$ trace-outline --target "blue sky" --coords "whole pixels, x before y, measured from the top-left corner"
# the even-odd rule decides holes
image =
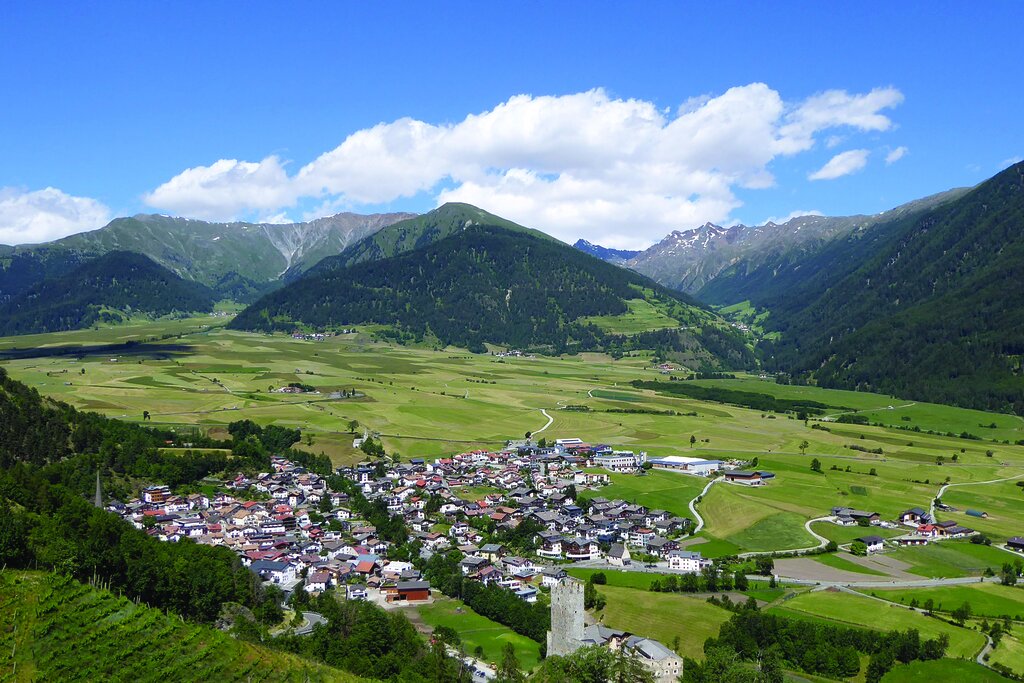
[[[1014,50],[1024,18],[1022,3],[708,3],[707,8],[671,3],[445,3],[441,4],[113,3],[99,4],[6,3],[0,15],[0,244],[38,241],[100,226],[114,216],[153,211],[211,219],[296,220],[338,211],[427,210],[446,200],[465,200],[568,240],[581,237],[615,246],[638,247],[705,221],[754,223],[806,210],[831,214],[872,213],[950,187],[975,184],[1024,155],[1024,80]]]

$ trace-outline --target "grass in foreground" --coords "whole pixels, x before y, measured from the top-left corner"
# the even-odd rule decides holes
[[[0,575],[0,613],[5,614],[5,628],[0,629],[0,673],[5,681],[150,681],[199,680],[222,681],[361,681],[359,677],[307,660],[240,641],[211,627],[188,623],[154,609],[57,575],[40,572],[3,571]]]
[[[433,627],[447,626],[454,629],[460,636],[464,650],[471,655],[478,645],[484,649],[484,660],[493,663],[500,662],[502,650],[506,643],[511,643],[514,647],[521,666],[526,670],[531,670],[536,667],[540,659],[539,645],[531,639],[516,633],[509,628],[476,613],[460,601],[448,598],[437,598],[433,604],[420,606],[416,608],[422,621]]]

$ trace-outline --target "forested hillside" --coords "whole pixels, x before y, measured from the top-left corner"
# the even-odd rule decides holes
[[[669,350],[681,350],[689,342],[714,346],[717,357],[732,365],[746,365],[752,359],[740,336],[682,296],[675,294],[634,273],[601,261],[544,236],[502,227],[471,225],[448,237],[411,252],[383,260],[363,262],[347,268],[327,260],[302,279],[257,301],[231,323],[232,328],[253,330],[290,329],[297,323],[322,328],[359,323],[377,323],[397,326],[405,334],[420,340],[431,335],[445,344],[453,344],[481,351],[485,342],[522,348],[543,347],[559,352],[589,349],[664,346]],[[670,329],[626,340],[580,318],[621,315],[630,310],[626,300],[657,296],[662,306],[670,305],[673,319],[685,327],[695,327],[684,335]]]
[[[1024,414],[1024,289],[1024,164],[1016,164],[960,198],[838,242],[788,271],[785,282],[746,291],[753,304],[771,311],[764,326],[782,335],[765,349],[769,368],[793,373],[798,378],[811,378],[828,387],[853,387],[924,400]]]
[[[475,226],[491,226],[532,235],[547,240],[558,242],[544,233],[524,227],[471,205],[462,203],[447,203],[428,213],[394,223],[371,236],[347,248],[336,257],[328,258],[319,263],[311,272],[324,272],[364,262],[384,259],[425,247]]]
[[[87,327],[96,322],[117,322],[123,314],[140,313],[164,315],[174,312],[212,311],[215,298],[213,291],[201,284],[185,280],[143,255],[130,252],[115,251],[86,262],[58,277],[44,280],[0,306],[0,335],[10,335],[62,331]]]

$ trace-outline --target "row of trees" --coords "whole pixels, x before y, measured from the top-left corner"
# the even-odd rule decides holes
[[[709,660],[702,665],[687,659],[685,669],[692,670],[684,679],[693,683],[717,680],[709,669],[713,662],[721,662],[723,653],[730,653],[739,661],[758,664],[762,671],[766,660],[772,662],[771,669],[776,669],[779,661],[808,673],[837,678],[847,678],[859,674],[861,654],[871,655],[865,677],[868,683],[878,683],[887,671],[897,663],[943,658],[948,645],[948,637],[944,635],[933,639],[922,639],[917,630],[881,632],[785,618],[751,609],[742,609],[722,626],[717,639],[709,639],[704,646]],[[749,680],[782,680],[763,678],[753,678]]]

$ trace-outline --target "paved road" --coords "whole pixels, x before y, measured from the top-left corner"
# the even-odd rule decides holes
[[[540,411],[549,421],[541,428],[531,433],[535,435],[547,429],[553,422],[554,418],[547,413],[545,409],[540,409]]]
[[[314,626],[318,624],[325,624],[327,623],[326,619],[317,613],[311,612],[302,612],[303,616],[306,621],[304,625],[295,631],[295,635],[307,635],[312,633]]]
[[[965,482],[944,484],[933,498],[930,507],[930,515],[932,520],[935,520],[935,499],[941,499],[947,489],[952,487],[961,486],[979,485],[1003,482],[1023,478],[1024,474],[1021,474],[1010,477],[976,482]]]
[[[697,501],[705,495],[714,483],[721,480],[721,478],[715,478],[708,482],[700,494],[690,501],[689,508],[695,519],[696,523],[692,533],[695,534],[700,531],[701,531],[704,526],[704,520],[701,515],[697,512],[696,505]]]

